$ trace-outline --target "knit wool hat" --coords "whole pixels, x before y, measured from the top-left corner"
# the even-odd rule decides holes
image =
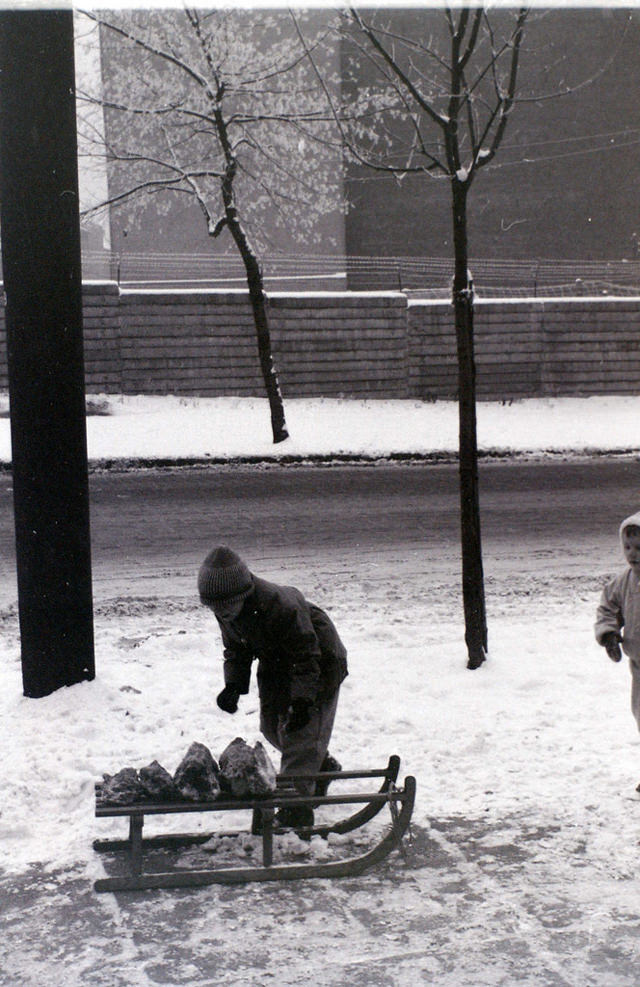
[[[211,602],[242,596],[247,597],[253,588],[253,582],[251,574],[245,562],[234,552],[226,546],[220,546],[209,552],[201,566],[198,575],[198,588],[201,600]]]

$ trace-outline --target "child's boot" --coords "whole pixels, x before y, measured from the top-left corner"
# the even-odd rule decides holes
[[[327,751],[323,760],[320,766],[320,772],[338,772],[342,770],[341,764]],[[316,782],[314,795],[322,797],[326,795],[331,779],[321,779]]]

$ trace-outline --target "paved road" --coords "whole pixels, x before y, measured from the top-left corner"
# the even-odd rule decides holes
[[[90,480],[95,598],[117,595],[192,594],[196,569],[209,547],[223,541],[245,553],[254,569],[267,577],[285,573],[293,581],[311,565],[327,574],[352,570],[368,578],[385,578],[390,566],[407,574],[428,571],[442,579],[458,579],[459,559],[458,484],[456,466],[424,464],[384,464],[360,466],[302,467],[242,467],[95,473]],[[619,561],[615,534],[621,517],[640,507],[640,463],[634,459],[606,458],[581,462],[485,463],[480,472],[483,545],[486,575],[498,579],[524,573],[607,571]],[[15,559],[10,475],[0,477],[0,603],[15,600]]]

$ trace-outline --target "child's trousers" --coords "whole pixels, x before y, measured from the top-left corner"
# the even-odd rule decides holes
[[[319,702],[310,707],[310,722],[299,730],[292,733],[286,733],[286,716],[267,703],[261,703],[260,718],[260,729],[265,738],[277,749],[281,751],[281,760],[280,773],[285,774],[312,774],[318,771],[327,751],[336,714],[339,692],[339,687],[328,700]],[[305,795],[314,794],[315,782],[298,781],[294,786],[299,793]]]
[[[631,697],[631,709],[640,731],[640,662],[630,658],[629,663],[632,678]]]

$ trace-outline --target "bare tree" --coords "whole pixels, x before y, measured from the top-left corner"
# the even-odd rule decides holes
[[[157,211],[168,210],[177,198],[188,196],[197,203],[211,238],[227,238],[243,261],[255,327],[261,371],[270,407],[274,443],[288,438],[282,397],[272,355],[268,313],[260,256],[269,244],[267,230],[310,238],[320,217],[342,199],[342,174],[323,95],[285,12],[254,12],[249,25],[247,11],[186,9],[85,14],[100,25],[101,36],[110,53],[109,72],[103,80],[104,93],[79,93],[88,104],[102,104],[109,124],[105,133],[97,133],[93,122],[79,128],[85,151],[93,146],[106,150],[114,190],[105,206],[126,208],[134,219],[152,200]]]
[[[429,180],[446,180],[450,186],[454,255],[452,295],[458,356],[459,452],[463,596],[469,668],[478,668],[487,657],[488,641],[480,526],[473,318],[473,282],[468,267],[468,196],[478,172],[496,156],[515,103],[520,53],[527,14],[526,9],[489,13],[484,7],[410,12],[412,31],[401,32],[402,19],[384,10],[364,12],[353,8],[343,13],[347,28],[342,37],[345,71],[344,104],[338,108],[326,90],[350,156],[357,162],[375,170],[396,175],[420,174]],[[349,79],[348,62],[356,67],[353,79]],[[310,59],[314,58],[311,46],[307,46]]]

